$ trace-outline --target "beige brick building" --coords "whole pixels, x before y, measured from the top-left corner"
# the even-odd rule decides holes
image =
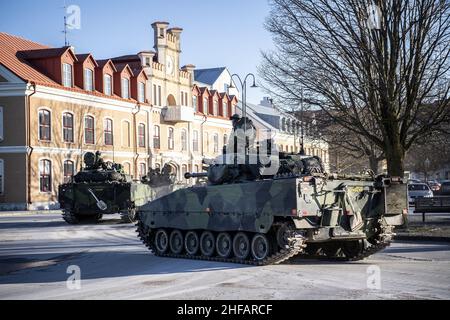
[[[158,22],[153,24],[154,38],[154,51],[143,51],[137,54],[97,61],[91,54],[77,54],[72,47],[52,48],[0,32],[0,210],[57,208],[57,187],[80,169],[83,154],[88,151],[101,150],[106,160],[122,163],[126,171],[137,179],[146,173],[150,167],[160,167],[167,163],[171,165],[179,180],[185,182],[182,175],[187,171],[201,171],[203,158],[218,156],[231,129],[229,115],[235,112],[236,97],[194,85],[194,65],[180,66],[182,28],[168,28],[168,23]]]

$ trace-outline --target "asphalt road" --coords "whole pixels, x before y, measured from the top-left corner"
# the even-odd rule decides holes
[[[362,262],[339,263],[297,258],[281,265],[261,267],[254,267],[212,262],[159,258],[152,255],[137,239],[132,225],[120,224],[116,217],[95,225],[68,226],[56,215],[0,216],[0,299],[205,299],[383,299],[450,299],[450,245],[443,243],[426,243],[400,242]],[[71,275],[66,272],[70,266],[79,267],[81,272],[81,288],[72,287],[78,282],[70,282],[68,289],[67,280]]]

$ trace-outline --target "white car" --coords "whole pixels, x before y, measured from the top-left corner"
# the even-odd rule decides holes
[[[425,198],[430,198],[434,196],[433,192],[432,191],[428,185],[424,183],[412,183],[414,184],[409,184],[408,189],[409,202],[410,206],[415,204],[415,199],[418,198],[424,197]]]

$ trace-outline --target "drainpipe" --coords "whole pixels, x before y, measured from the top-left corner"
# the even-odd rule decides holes
[[[30,120],[31,112],[31,96],[32,96],[37,93],[35,92],[37,91],[35,82],[31,82],[31,86],[33,87],[33,92],[29,95],[28,95],[26,100],[27,108],[27,133],[26,142],[27,150],[26,148],[27,156],[27,210],[32,203],[31,198],[31,157],[33,153],[34,149],[31,145],[31,118]]]
[[[202,159],[204,159],[204,125],[207,121],[208,119],[207,115],[204,115],[204,120],[201,125],[201,143],[202,141],[201,147],[201,151]]]
[[[134,138],[134,154],[135,152],[134,161],[134,175],[136,179],[138,172],[137,164],[139,156],[138,149],[138,139],[137,126],[136,115],[140,112],[141,108],[141,106],[139,102],[136,106],[137,111],[136,112],[132,111],[133,116]]]
[[[147,110],[147,134],[146,132],[147,138],[147,146],[148,154],[149,158],[147,162],[148,167],[147,170],[148,170],[153,167],[153,152],[152,145],[154,143],[150,140],[152,139],[152,135],[150,133],[152,129],[153,131],[153,125],[152,120],[153,110],[154,106],[152,104],[150,107],[150,111]]]

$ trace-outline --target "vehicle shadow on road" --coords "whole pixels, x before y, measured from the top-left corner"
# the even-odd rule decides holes
[[[139,250],[135,252],[109,251],[65,254],[50,258],[37,255],[28,255],[8,257],[3,257],[0,261],[0,285],[9,284],[26,284],[66,282],[70,275],[67,271],[69,266],[78,266],[81,271],[81,280],[88,280],[111,279],[123,277],[162,275],[185,273],[188,278],[190,273],[225,271],[223,270],[249,268],[250,266],[244,265],[184,259],[175,259],[156,257],[152,253]]]

